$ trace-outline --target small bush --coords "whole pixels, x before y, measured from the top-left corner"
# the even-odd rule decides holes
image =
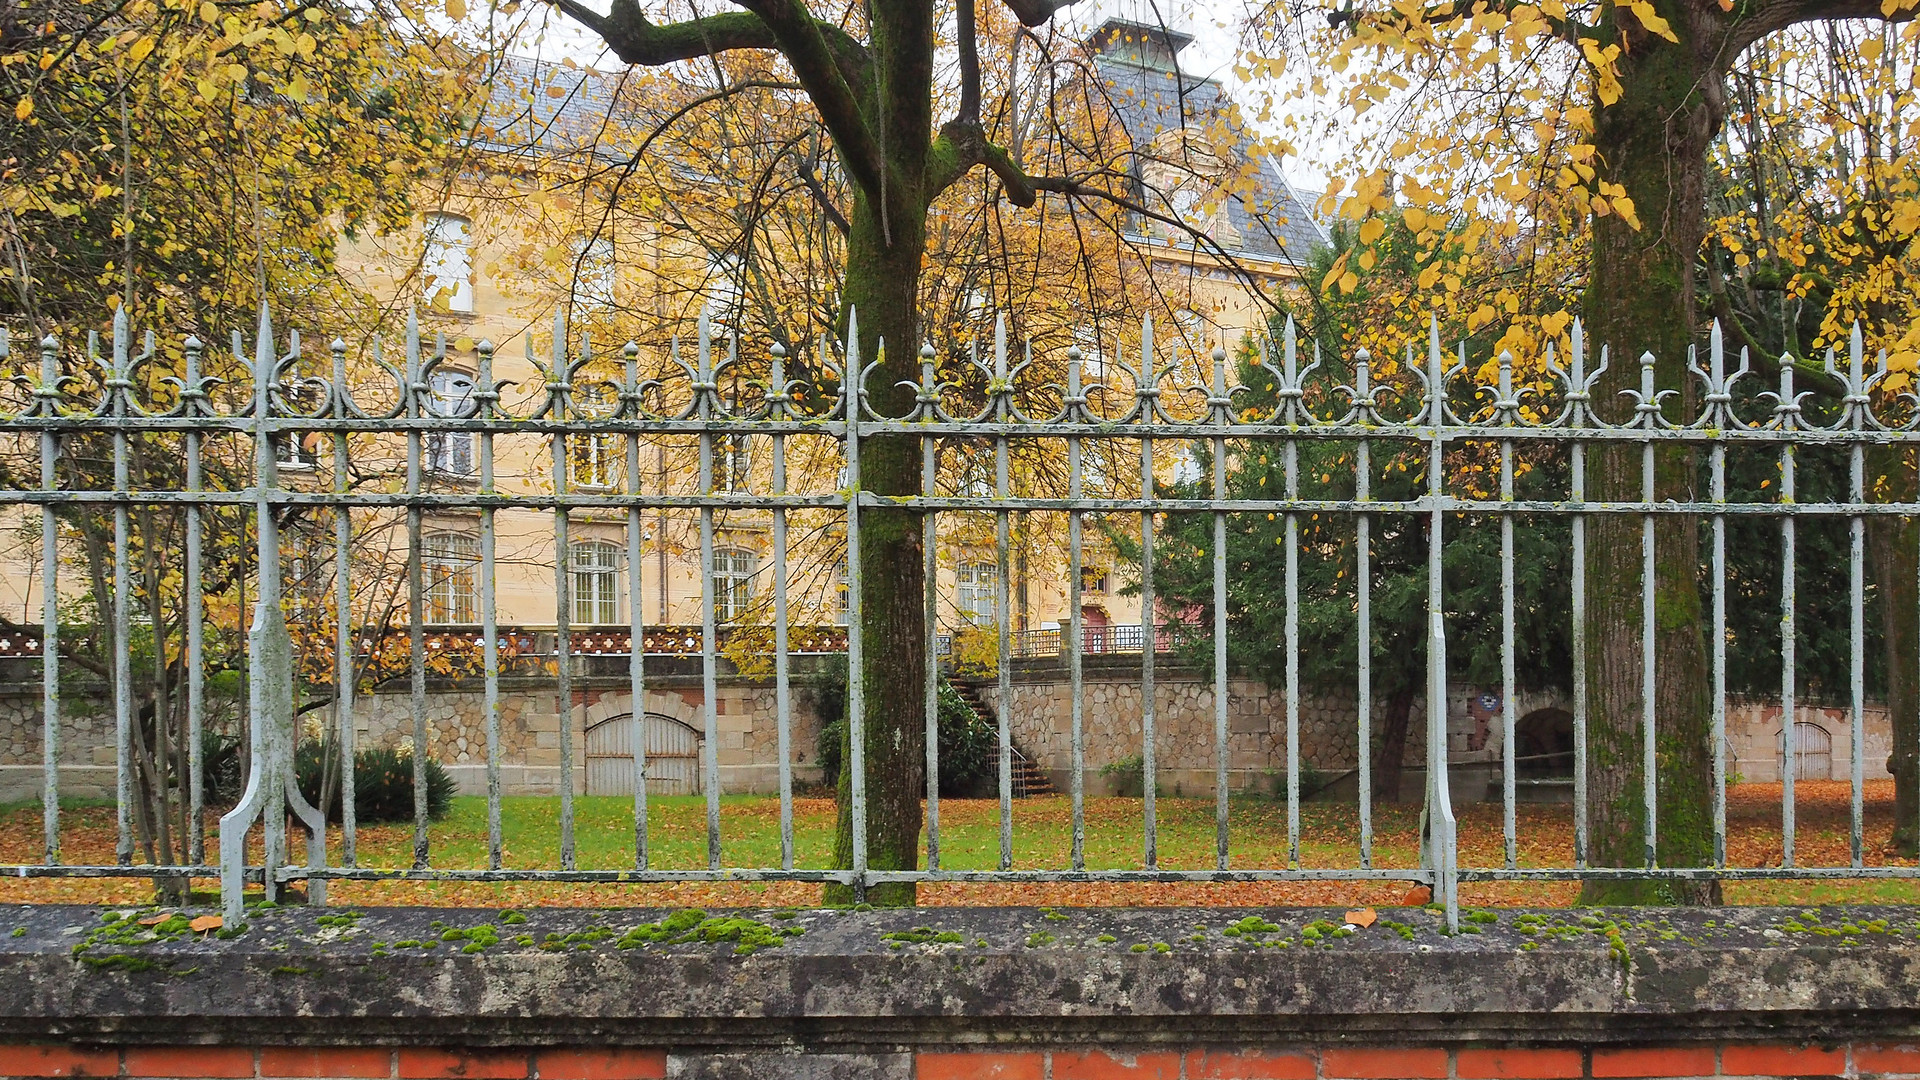
[[[411,754],[398,748],[372,748],[355,752],[355,805],[357,822],[404,822],[414,820],[413,761]],[[296,752],[295,768],[300,790],[310,804],[318,805],[324,764],[329,756],[337,757],[338,749],[332,744],[310,739],[302,742]],[[427,808],[432,819],[441,819],[449,812],[456,784],[437,760],[426,758]],[[341,819],[341,797],[337,789],[325,810],[329,821]]]
[[[1100,771],[1102,776],[1108,778],[1116,796],[1138,798],[1143,797],[1145,791],[1143,758],[1137,754],[1103,766]]]

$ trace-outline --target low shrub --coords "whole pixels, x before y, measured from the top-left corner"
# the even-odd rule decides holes
[[[399,748],[370,748],[355,752],[355,794],[356,822],[362,823],[411,821],[414,817],[413,775],[414,765],[411,753]],[[295,770],[301,792],[310,803],[318,806],[324,765],[329,756],[337,759],[338,751],[333,744],[311,739],[303,741],[296,751]],[[426,761],[427,805],[430,818],[441,819],[449,812],[456,784],[440,763],[429,757]],[[341,796],[337,789],[325,810],[329,821],[341,819]]]

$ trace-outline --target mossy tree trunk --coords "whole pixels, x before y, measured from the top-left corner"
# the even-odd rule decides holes
[[[862,664],[849,691],[861,694],[864,733],[867,862],[873,869],[912,869],[917,866],[925,775],[924,704],[919,690],[925,684],[924,566],[919,515],[892,508],[867,508],[860,516],[860,579]],[[913,394],[895,385],[902,380],[918,380],[918,283],[924,249],[924,206],[894,206],[884,219],[879,208],[862,199],[850,221],[847,301],[858,317],[862,363],[874,362],[874,349],[884,342],[883,362],[870,381],[872,407],[883,416],[903,416],[913,407]],[[917,495],[920,485],[920,450],[914,437],[863,438],[860,445],[860,487],[882,495]],[[835,868],[853,866],[852,769],[844,766],[839,777]],[[910,906],[917,897],[912,883],[876,886],[867,897],[875,905]],[[829,887],[828,902],[850,901],[851,890]],[[912,200],[919,198],[917,178],[900,177]],[[841,759],[849,767],[853,759],[848,746]]]
[[[1641,867],[1647,864],[1644,745],[1645,707],[1655,710],[1656,862],[1669,867],[1708,865],[1712,859],[1711,686],[1701,622],[1699,522],[1691,517],[1660,515],[1654,527],[1654,692],[1648,703],[1643,692],[1643,523],[1637,515],[1596,515],[1589,519],[1587,553],[1588,802],[1593,866]],[[1596,405],[1614,423],[1632,418],[1631,403],[1620,392],[1640,389],[1640,355],[1653,354],[1657,388],[1683,388],[1676,416],[1693,416],[1698,395],[1684,368],[1695,331],[1694,265],[1703,231],[1705,152],[1721,120],[1717,74],[1694,54],[1685,16],[1670,2],[1657,5],[1682,37],[1677,45],[1646,33],[1636,24],[1611,27],[1624,42],[1618,100],[1596,104],[1594,136],[1601,179],[1623,186],[1643,225],[1636,231],[1616,213],[1593,218],[1593,273],[1582,304],[1591,342],[1609,349],[1609,365],[1593,392]],[[1717,903],[1718,882],[1676,883],[1588,881],[1580,897],[1584,903]],[[1638,447],[1614,447],[1590,455],[1589,499],[1636,502],[1643,498],[1643,457]],[[1691,451],[1662,449],[1654,458],[1654,499],[1695,499],[1696,463]]]

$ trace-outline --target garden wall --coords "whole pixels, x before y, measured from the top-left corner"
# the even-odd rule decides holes
[[[1165,662],[1155,676],[1159,784],[1165,794],[1206,797],[1214,790],[1212,676]],[[726,674],[719,681],[716,701],[722,791],[766,793],[778,787],[776,701],[771,678]],[[509,795],[554,794],[560,778],[558,704],[552,679],[508,677],[500,684],[502,791]],[[1141,754],[1141,692],[1137,656],[1089,656],[1083,670],[1086,758],[1091,792],[1113,791],[1117,779],[1100,771]],[[1229,784],[1233,791],[1283,792],[1285,761],[1285,694],[1254,679],[1229,680]],[[1016,664],[1009,721],[1017,747],[1047,768],[1057,791],[1070,787],[1071,705],[1066,671],[1052,658]],[[1499,798],[1503,737],[1497,694],[1462,686],[1449,694],[1448,736],[1452,791],[1460,802]],[[1304,789],[1350,798],[1358,756],[1357,705],[1352,690],[1302,694],[1300,732]],[[429,749],[467,795],[486,791],[484,697],[478,684],[434,679],[427,694]],[[75,688],[63,698],[61,785],[66,795],[105,798],[114,792],[114,727],[109,704],[99,692]],[[36,799],[41,789],[41,691],[36,681],[0,682],[0,803]],[[574,679],[575,792],[625,795],[630,789],[588,792],[589,727],[632,710],[623,660],[594,657]],[[1775,782],[1780,778],[1781,711],[1776,703],[1735,700],[1727,717],[1729,776],[1737,781]],[[1802,779],[1847,780],[1853,750],[1848,709],[1802,705],[1796,710]],[[697,662],[675,658],[650,661],[646,710],[704,732],[703,693]],[[357,739],[362,747],[411,744],[410,692],[404,681],[362,695],[356,702]],[[819,727],[810,681],[817,657],[802,657],[793,679],[791,736],[796,778],[804,782],[819,777],[815,746]],[[1871,703],[1864,712],[1863,775],[1885,779],[1892,738],[1885,706]],[[1571,707],[1561,694],[1522,692],[1515,711],[1522,725],[1559,722],[1571,748]],[[1425,754],[1424,700],[1415,701],[1410,718],[1402,799],[1420,798]],[[1521,799],[1570,800],[1569,757],[1556,770],[1521,771]],[[236,713],[218,704],[209,709],[209,725],[231,731]],[[1000,709],[997,681],[977,686],[990,709]],[[1376,738],[1387,704],[1377,698],[1373,708]],[[1521,754],[1540,748],[1523,733]],[[320,713],[312,713],[306,728],[317,733]]]
[[[374,908],[359,916],[301,908],[254,912],[238,935],[128,944],[105,941],[98,909],[43,906],[0,909],[0,923],[23,931],[0,939],[0,1074],[13,1076],[511,1078],[562,1080],[662,1077],[740,1080],[1056,1080],[1284,1078],[1288,1080],[1450,1080],[1920,1076],[1920,949],[1912,908],[1503,911],[1452,937],[1423,909],[1382,909],[1380,923],[1337,935],[1338,910],[942,908],[900,911],[729,912],[714,941],[661,941],[664,911],[536,909],[517,924],[494,911]]]

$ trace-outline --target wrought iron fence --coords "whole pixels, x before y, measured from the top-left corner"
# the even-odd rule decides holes
[[[262,312],[250,360],[237,336],[223,366],[251,381],[217,402],[205,344],[189,339],[168,353],[117,318],[106,355],[92,342],[76,356],[48,336],[15,378],[25,398],[0,424],[38,464],[40,485],[0,491],[0,501],[39,517],[40,627],[9,627],[0,653],[41,659],[46,860],[0,868],[18,876],[219,876],[229,916],[239,916],[244,881],[305,882],[318,902],[329,880],[802,881],[867,886],[890,881],[1247,881],[1413,879],[1429,882],[1454,919],[1460,881],[1676,878],[1914,877],[1920,869],[1862,864],[1863,536],[1869,515],[1913,516],[1914,503],[1867,500],[1862,456],[1870,445],[1920,445],[1920,419],[1886,420],[1875,409],[1886,360],[1869,370],[1858,331],[1843,362],[1825,368],[1846,390],[1834,424],[1816,428],[1803,419],[1789,361],[1766,416],[1735,416],[1733,389],[1750,367],[1730,364],[1717,331],[1690,372],[1704,405],[1697,416],[1668,417],[1650,355],[1641,357],[1631,421],[1607,424],[1589,398],[1610,357],[1590,358],[1576,322],[1564,358],[1549,346],[1524,388],[1509,354],[1488,362],[1494,380],[1477,386],[1466,352],[1442,350],[1437,327],[1386,388],[1362,351],[1315,398],[1292,331],[1261,349],[1276,403],[1256,410],[1230,381],[1225,351],[1166,365],[1144,321],[1133,367],[1090,384],[1076,350],[1058,368],[1061,381],[1037,384],[1000,323],[981,356],[958,358],[987,388],[972,410],[924,347],[911,415],[883,416],[870,405],[868,380],[877,366],[855,328],[813,356],[814,369],[845,380],[805,409],[778,346],[763,363],[737,357],[706,326],[646,377],[630,344],[591,396],[593,357],[556,326],[552,354],[531,359],[543,378],[517,410],[505,403],[490,345],[479,345],[469,391],[449,408],[440,393],[448,354],[410,328],[400,368],[375,359],[378,406],[349,376],[345,342],[309,357],[295,334],[283,349]],[[818,509],[842,516],[848,579],[859,584],[861,517],[880,505],[922,512],[925,571],[927,776],[936,777],[940,514],[992,517],[999,702],[1012,700],[1012,658],[1044,650],[1061,655],[1070,688],[1072,852],[1065,866],[1014,867],[1010,710],[998,709],[999,868],[956,870],[941,863],[939,788],[927,784],[927,859],[916,869],[870,867],[866,844],[866,776],[861,695],[850,694],[852,865],[801,867],[794,857],[790,656],[800,649],[787,576],[789,514]],[[1359,752],[1359,850],[1352,866],[1301,865],[1299,605],[1287,604],[1284,693],[1288,858],[1278,866],[1236,864],[1229,844],[1227,522],[1235,514],[1279,515],[1286,582],[1296,590],[1303,514],[1351,518],[1358,535],[1352,606],[1360,643],[1371,642],[1369,526],[1389,514],[1422,520],[1427,543],[1426,826],[1420,867],[1374,865],[1368,752]],[[422,798],[412,866],[366,866],[356,857],[351,766],[344,769],[343,851],[330,858],[323,819],[293,784],[295,671],[278,522],[295,507],[332,518],[334,611],[350,611],[354,511],[402,515],[406,540],[406,633],[415,746],[425,746],[427,621],[422,514],[453,509],[478,514],[478,645],[484,687],[491,854],[484,870],[433,867]],[[1726,865],[1726,522],[1740,514],[1776,520],[1784,536],[1782,698],[1793,704],[1794,525],[1809,518],[1846,520],[1851,540],[1851,858],[1847,866],[1803,867],[1793,861],[1793,770],[1786,768],[1782,866]],[[1589,863],[1586,524],[1603,514],[1641,522],[1645,848],[1656,850],[1653,523],[1667,514],[1710,522],[1714,866],[1596,866]],[[567,553],[572,514],[625,517],[628,566],[641,563],[645,510],[697,515],[703,621],[670,634],[702,660],[707,865],[689,869],[651,866],[646,761],[635,738],[632,866],[581,870],[575,860],[571,656],[626,654],[632,700],[645,701],[647,647],[665,628],[646,625],[639,573],[630,574],[630,627],[570,627]],[[740,509],[770,514],[782,846],[778,866],[729,866],[721,838],[716,697],[722,620],[716,609],[716,514]],[[1575,851],[1571,866],[1522,866],[1516,857],[1514,531],[1518,515],[1561,517],[1571,524]],[[1156,851],[1156,649],[1156,540],[1168,514],[1212,521],[1211,675],[1216,845],[1211,868],[1169,869]],[[132,515],[156,506],[182,507],[187,525],[180,560],[193,842],[187,867],[137,866],[131,836],[134,597]],[[1446,600],[1441,562],[1450,516],[1487,515],[1502,522],[1504,863],[1461,867],[1448,776]],[[59,858],[62,549],[61,513],[111,518],[110,619],[119,837],[117,865],[66,865]],[[220,820],[218,860],[201,855],[205,517],[222,509],[252,520],[253,552],[240,560],[255,594],[247,654],[251,764],[246,792]],[[500,843],[500,692],[503,644],[520,638],[554,657],[560,748],[560,870],[509,866]],[[1137,868],[1091,869],[1085,861],[1086,654],[1138,651],[1145,848]],[[553,524],[555,627],[537,647],[496,621],[497,512],[548,513]],[[1046,641],[1010,632],[1010,521],[1019,512],[1066,517],[1065,626]],[[1141,625],[1091,628],[1082,621],[1082,568],[1088,516],[1134,522]],[[921,440],[924,482],[919,495],[884,498],[863,490],[860,447],[880,435]],[[496,437],[551,436],[552,490],[501,494],[495,476]],[[564,435],[624,440],[627,472],[623,490],[571,488]],[[1604,502],[1587,497],[1586,454],[1594,446],[1630,447],[1646,462],[1641,499]],[[690,494],[649,487],[638,463],[641,438],[679,437],[698,443],[698,482]],[[1307,441],[1331,441],[1352,450],[1354,498],[1302,496],[1296,454]],[[1794,501],[1794,453],[1805,446],[1844,449],[1852,462],[1845,501]],[[1652,484],[1657,447],[1705,449],[1711,490],[1706,500],[1656,500]],[[350,489],[349,435],[404,440],[404,480],[393,490]],[[956,494],[939,484],[938,441],[952,437],[991,443],[992,491]],[[1779,454],[1781,485],[1776,501],[1728,501],[1725,454],[1737,446]],[[789,488],[786,443],[804,435],[832,440],[846,466],[831,491]],[[1392,502],[1370,495],[1370,451],[1386,445],[1423,461],[1427,493]],[[1571,480],[1566,498],[1516,498],[1515,465],[1527,447],[1564,451]],[[1064,452],[1065,491],[1015,489],[1009,448],[1021,441],[1046,440]],[[1285,489],[1257,498],[1228,491],[1229,445],[1280,454]],[[332,618],[340,752],[352,761],[356,628]],[[749,434],[773,445],[772,490],[733,489],[718,459]],[[253,467],[238,487],[208,484],[202,456],[210,439],[251,443]],[[474,439],[476,484],[431,491],[430,474],[449,434]],[[1487,447],[1498,479],[1491,491],[1451,490],[1447,454]],[[142,445],[181,455],[184,483],[140,488],[129,464]],[[1177,486],[1159,476],[1169,441],[1207,445],[1211,473]],[[1090,493],[1086,449],[1094,441],[1120,449],[1139,472]],[[1374,712],[1370,646],[1353,655],[1358,747],[1369,746]],[[111,483],[77,486],[61,461],[84,444],[104,455]],[[861,669],[863,588],[852,588],[844,635],[851,668]],[[746,373],[759,392],[729,399],[716,380],[726,367]],[[279,451],[316,433],[332,446],[306,459]],[[307,832],[305,865],[292,862],[287,814]],[[246,838],[259,825],[265,857],[249,862]],[[305,469],[309,483],[285,482],[287,464]],[[1389,416],[1389,390],[1398,390],[1405,415]],[[601,413],[582,407],[588,397],[617,403]]]

